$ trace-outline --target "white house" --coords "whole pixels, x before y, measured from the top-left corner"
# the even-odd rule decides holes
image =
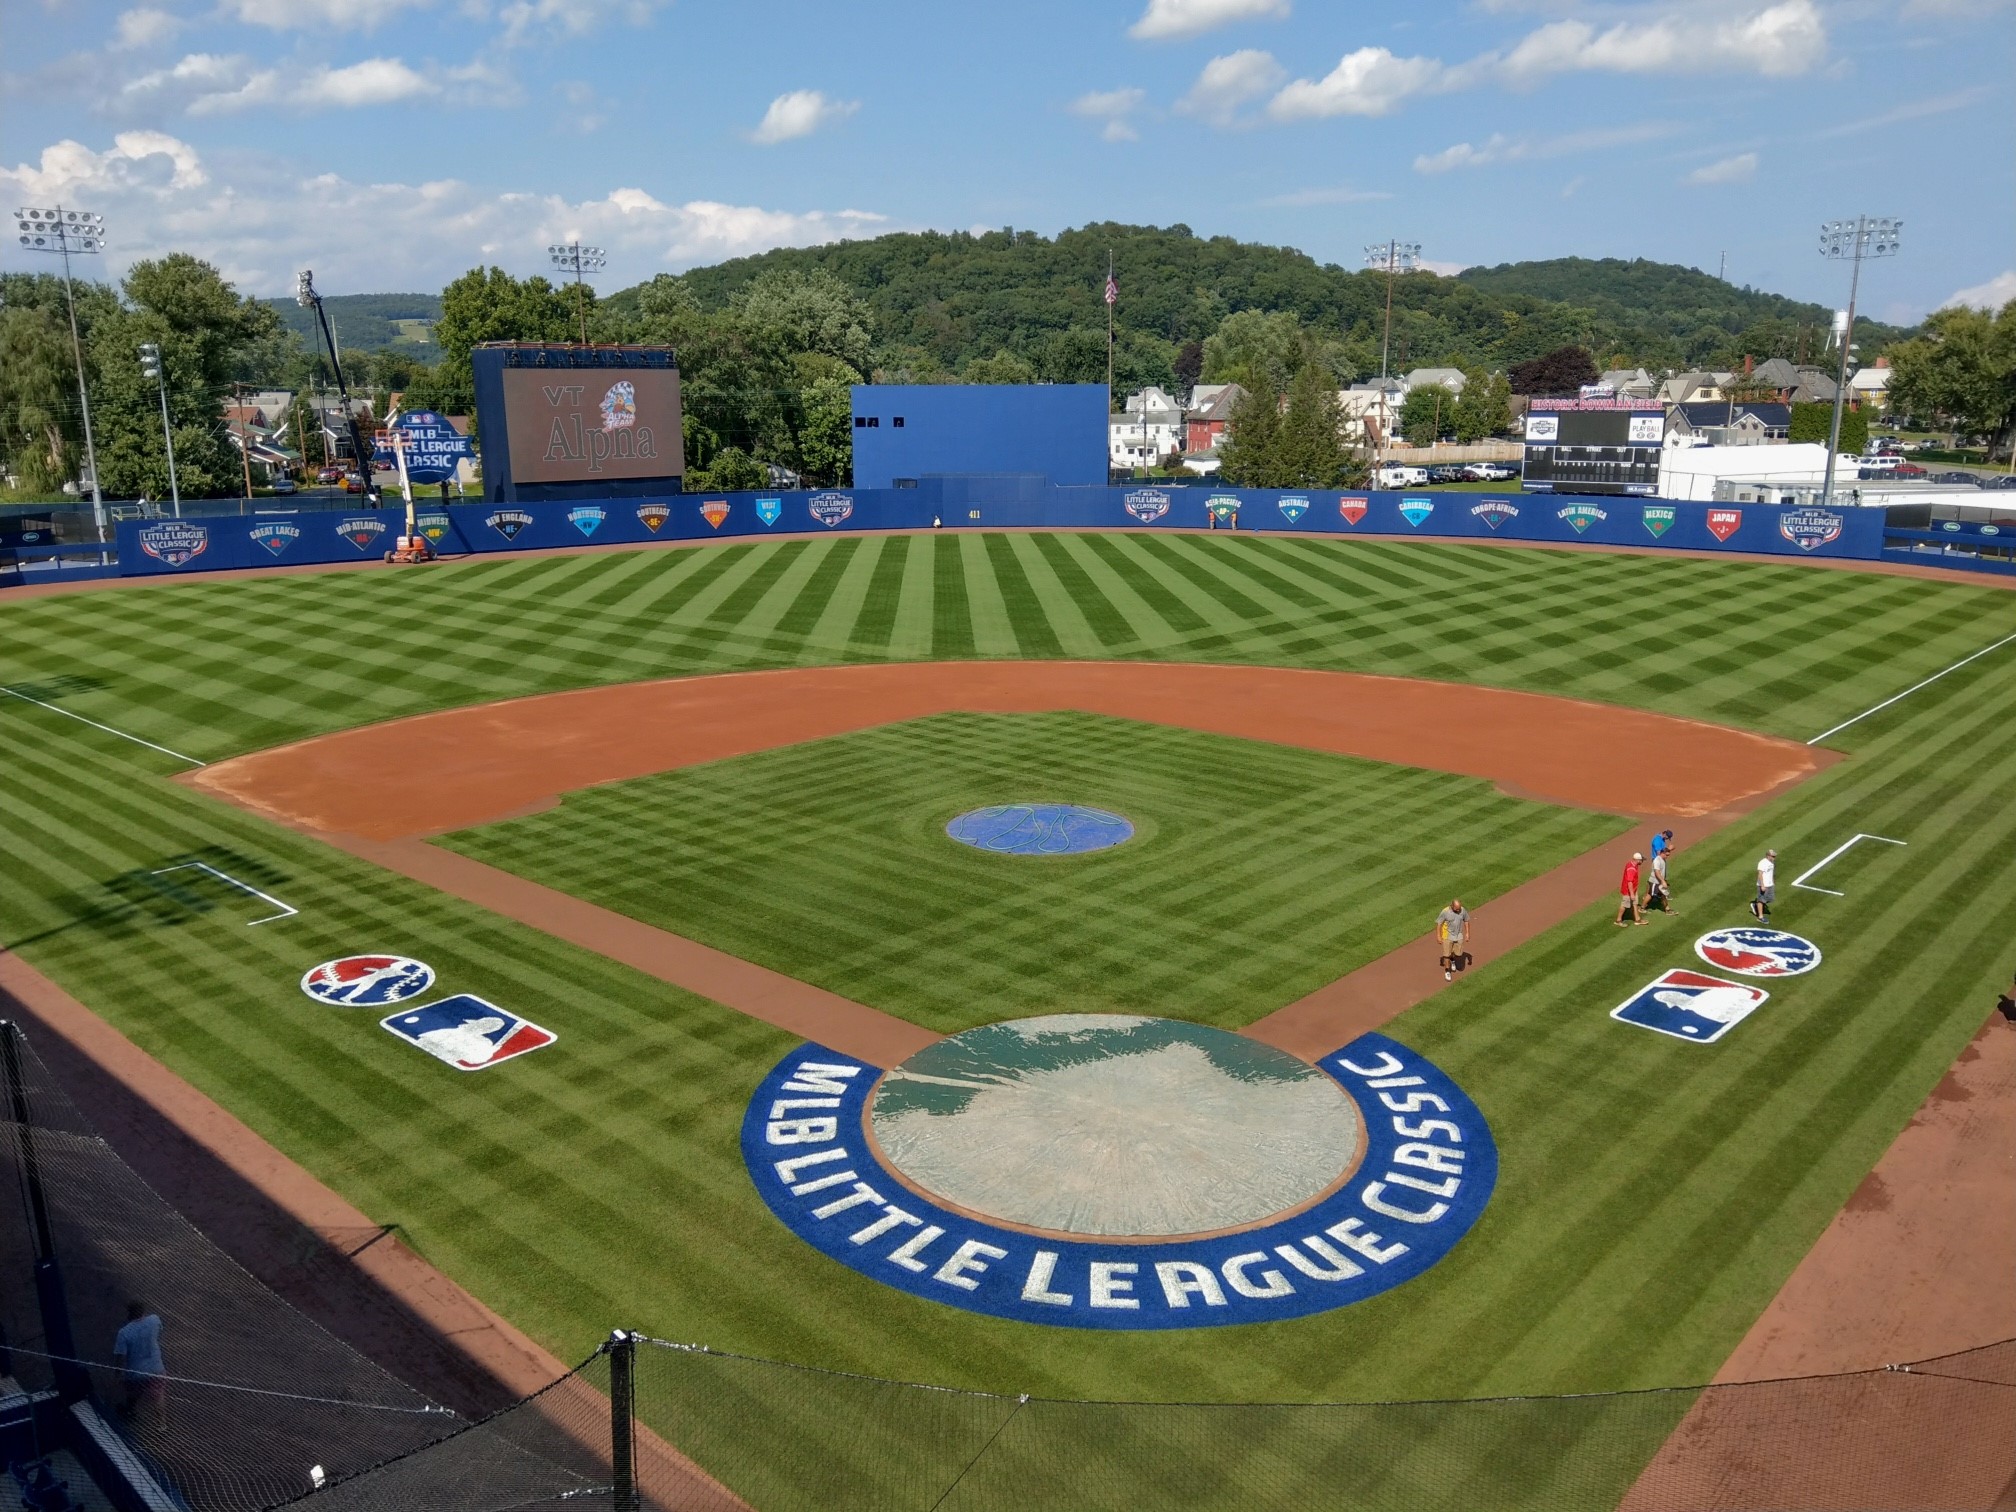
[[[1347,443],[1360,446],[1376,446],[1381,431],[1389,433],[1396,427],[1405,392],[1403,379],[1374,379],[1340,391],[1338,395],[1342,434]]]
[[[1122,413],[1109,416],[1109,465],[1118,469],[1158,467],[1168,456],[1185,451],[1185,419],[1182,407],[1165,391],[1154,385],[1127,397]]]

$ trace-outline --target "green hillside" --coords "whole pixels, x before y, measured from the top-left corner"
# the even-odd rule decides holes
[[[432,327],[442,314],[440,294],[414,293],[379,294],[325,295],[323,301],[341,350],[365,352],[394,349],[425,363],[438,360],[439,352],[432,338]],[[315,328],[313,315],[290,298],[267,299],[284,324],[312,350],[319,348],[321,337]]]

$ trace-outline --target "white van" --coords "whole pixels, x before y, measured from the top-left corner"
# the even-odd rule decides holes
[[[1376,470],[1373,486],[1383,489],[1397,489],[1426,486],[1429,481],[1427,469],[1422,467],[1394,464],[1387,464]]]

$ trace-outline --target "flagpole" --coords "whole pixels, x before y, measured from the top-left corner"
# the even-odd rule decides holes
[[[1108,347],[1107,384],[1109,392],[1109,410],[1113,389],[1114,327],[1114,314],[1116,301],[1113,254],[1109,247],[1109,273],[1104,296],[1108,311]]]

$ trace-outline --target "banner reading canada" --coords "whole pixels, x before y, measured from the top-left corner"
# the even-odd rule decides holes
[[[596,369],[510,368],[502,373],[512,480],[517,483],[561,483],[606,480],[677,478],[684,473],[679,375],[674,369]]]

